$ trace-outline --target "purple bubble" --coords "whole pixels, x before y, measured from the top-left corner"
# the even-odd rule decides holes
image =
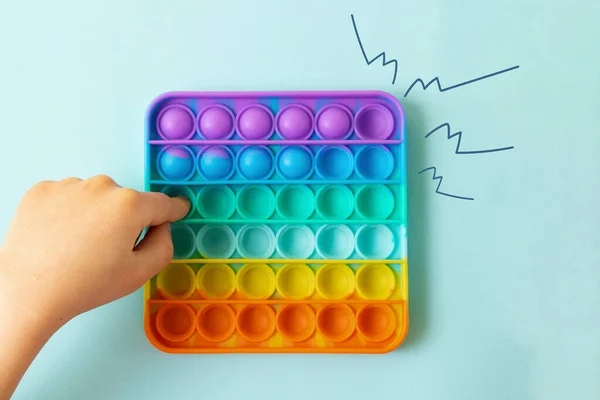
[[[274,130],[274,117],[268,108],[259,104],[255,104],[244,108],[238,115],[236,120],[237,132],[242,138],[250,140],[257,140],[268,139],[272,134]]]
[[[198,129],[200,134],[206,139],[210,140],[227,139],[231,137],[234,132],[234,115],[228,108],[222,105],[217,104],[208,106],[201,110],[198,116]]]
[[[350,135],[352,131],[352,113],[348,108],[340,104],[332,104],[324,107],[316,114],[316,132],[322,139],[337,140],[344,139]]]
[[[370,140],[385,140],[392,134],[394,127],[394,119],[392,114],[385,106],[378,104],[370,104],[361,108],[357,113],[355,119],[355,132],[361,139]]]
[[[307,139],[312,133],[314,129],[314,118],[310,109],[303,105],[297,104],[293,104],[282,108],[278,114],[276,120],[276,129],[279,135],[286,139],[297,140]]]
[[[190,139],[195,134],[194,117],[193,112],[188,108],[179,104],[166,106],[158,115],[157,120],[157,130],[159,135],[166,140],[179,140]]]

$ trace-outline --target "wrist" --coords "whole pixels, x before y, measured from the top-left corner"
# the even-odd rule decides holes
[[[10,265],[7,259],[2,254],[0,249],[0,303],[3,304],[3,317],[0,321],[0,337],[8,334],[10,330],[15,330],[24,335],[48,339],[51,336],[67,321],[57,317],[55,313],[50,312],[48,307],[49,303],[39,296],[39,291],[33,290],[27,286],[30,282],[24,282],[16,276],[14,266]]]

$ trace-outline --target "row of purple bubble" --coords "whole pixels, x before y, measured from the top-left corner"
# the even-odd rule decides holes
[[[253,104],[245,107],[236,115],[227,107],[220,104],[207,105],[195,117],[192,110],[181,104],[171,104],[161,110],[157,117],[156,127],[159,135],[166,140],[185,140],[193,138],[196,132],[205,140],[229,140],[236,131],[243,140],[267,140],[276,132],[281,138],[289,140],[306,140],[315,132],[323,140],[343,140],[348,138],[354,131],[359,138],[365,140],[385,140],[391,136],[395,127],[394,117],[391,111],[382,104],[371,103],[361,107],[354,116],[349,108],[341,104],[330,104],[320,108],[315,117],[309,108],[301,104],[292,104],[282,107],[275,118],[270,109],[260,104]]]

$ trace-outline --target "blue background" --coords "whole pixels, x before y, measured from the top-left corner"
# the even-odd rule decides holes
[[[409,201],[409,255],[411,328],[407,339],[398,351],[385,355],[238,355],[174,356],[160,353],[147,343],[142,327],[142,296],[139,292],[73,320],[53,337],[33,364],[16,393],[15,399],[166,399],[200,398],[209,399],[328,399],[392,398],[415,399],[591,399],[600,397],[600,252],[599,248],[600,138],[598,134],[600,3],[592,0],[577,2],[524,0],[499,2],[426,0],[420,1],[239,1],[237,5],[219,1],[23,1],[4,1],[0,6],[0,114],[1,162],[0,233],[4,234],[19,200],[27,188],[39,180],[107,173],[124,186],[143,188],[143,124],[145,108],[158,93],[175,90],[385,89],[399,98],[407,113]],[[405,90],[418,76],[427,81],[438,75],[445,87],[515,65],[518,70],[442,93],[433,86],[426,91],[416,88],[404,99]],[[515,145],[515,150],[481,155],[455,155],[456,139],[446,140],[442,130],[425,140],[425,134],[445,121],[463,132],[464,151]],[[354,15],[369,58],[384,50],[398,61],[398,79],[392,84],[393,67],[364,63],[349,16]],[[472,202],[435,195],[436,183],[419,171],[433,165],[444,178],[442,191],[476,198]]]

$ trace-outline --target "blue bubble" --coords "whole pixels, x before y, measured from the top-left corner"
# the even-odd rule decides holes
[[[392,152],[384,146],[376,145],[368,145],[370,146],[361,147],[356,154],[356,171],[359,176],[364,179],[377,180],[387,179],[393,172],[395,164],[394,158]]]
[[[237,156],[237,160],[238,170],[245,178],[254,180],[267,179],[271,176],[274,170],[273,154],[271,152],[266,146],[248,146],[241,149]]]
[[[226,146],[208,146],[199,152],[198,157],[198,172],[207,179],[214,180],[229,179],[234,172],[234,157],[232,152]]]
[[[194,169],[194,154],[187,146],[171,146],[163,149],[159,154],[157,158],[157,169],[162,177],[167,180],[187,180],[193,175]]]
[[[279,173],[285,178],[291,180],[300,180],[308,178],[311,175],[313,168],[312,154],[308,148],[304,146],[287,146],[280,150],[277,155],[277,168]]]
[[[352,153],[348,147],[344,146],[325,146],[318,151],[316,157],[316,169],[317,173],[321,178],[329,180],[344,180],[350,177],[353,171],[354,163]]]

